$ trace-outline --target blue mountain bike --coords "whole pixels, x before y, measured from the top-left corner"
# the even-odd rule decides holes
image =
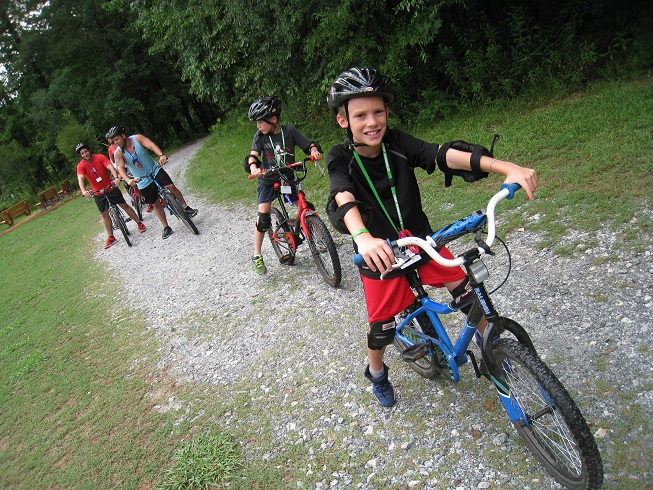
[[[390,243],[395,253],[396,263],[384,277],[406,276],[416,297],[416,302],[398,317],[394,344],[411,368],[425,378],[434,378],[444,372],[456,383],[460,378],[460,367],[471,360],[477,378],[483,376],[492,382],[507,414],[522,439],[551,476],[568,489],[596,489],[603,481],[602,462],[596,443],[584,418],[571,396],[549,367],[540,359],[527,332],[515,321],[499,315],[484,284],[490,274],[481,256],[493,253],[492,246],[496,238],[495,207],[502,199],[511,199],[520,187],[516,184],[505,185],[490,199],[486,211],[477,211],[423,239],[416,237],[406,237]],[[445,267],[464,267],[472,289],[446,304],[430,299],[415,269],[423,263],[423,253]],[[439,317],[459,310],[466,305],[471,305],[468,316],[453,344]],[[444,258],[437,252],[442,246],[469,234],[475,234],[475,245],[454,259]],[[481,362],[477,362],[469,346],[474,338],[479,343]],[[488,321],[482,336],[477,330],[484,317]],[[361,255],[354,255],[354,262],[359,265],[365,264]],[[482,238],[487,226],[487,238]]]

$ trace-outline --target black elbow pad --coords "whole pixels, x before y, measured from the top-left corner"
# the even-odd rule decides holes
[[[481,156],[487,156],[492,157],[492,153],[486,148],[481,145],[472,144],[461,140],[448,142],[441,146],[438,151],[436,161],[439,168],[445,175],[445,187],[450,187],[453,176],[460,176],[467,182],[473,182],[487,177],[489,174],[480,170],[480,160]],[[447,165],[446,160],[446,153],[451,148],[464,152],[471,153],[471,157],[470,161],[471,167],[471,171],[457,170],[450,169]]]
[[[365,223],[368,218],[371,208],[366,204],[360,201],[347,202],[341,206],[338,205],[335,199],[335,193],[328,199],[325,211],[330,221],[335,230],[343,234],[350,234],[344,222],[344,217],[351,208],[357,207]]]

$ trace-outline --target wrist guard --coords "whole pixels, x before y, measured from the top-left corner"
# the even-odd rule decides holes
[[[251,165],[250,161],[251,157],[255,159],[255,162],[251,162],[256,164],[256,166],[260,168],[262,164],[261,161],[258,156],[250,154],[249,154],[245,157],[244,162],[244,167],[246,172],[250,174],[251,174],[250,165]]]

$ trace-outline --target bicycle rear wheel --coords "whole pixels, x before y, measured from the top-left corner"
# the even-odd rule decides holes
[[[129,232],[124,218],[120,210],[116,205],[112,205],[109,210],[110,215],[113,222],[116,226],[121,232],[128,246],[132,246],[129,236]]]
[[[166,204],[172,209],[174,215],[186,225],[195,235],[200,234],[196,226],[186,212],[181,204],[171,192],[167,192],[163,196]]]
[[[601,458],[595,441],[582,414],[569,394],[547,365],[527,347],[512,339],[499,339],[492,346],[494,356],[503,373],[503,377],[510,391],[511,401],[519,407],[526,418],[513,423],[519,434],[533,453],[553,478],[568,489],[597,489],[603,481],[603,470]]]
[[[434,379],[439,375],[444,365],[437,352],[435,352],[424,356],[414,362],[406,361],[410,368],[422,377],[429,379]],[[411,333],[412,330],[423,333],[434,338],[438,338],[431,321],[426,313],[422,313],[413,319],[410,324],[410,329],[406,328],[402,330],[402,334],[414,342],[419,343],[425,341],[420,337]],[[393,346],[402,354],[409,346],[396,337],[393,339]],[[419,307],[419,304],[413,304],[402,315],[405,317]]]
[[[341,281],[341,266],[336,247],[330,234],[326,226],[319,216],[315,215],[306,216],[306,224],[309,232],[308,243],[317,267],[327,284],[333,287],[337,287]]]
[[[287,265],[291,265],[295,262],[296,248],[296,242],[290,226],[288,222],[277,208],[271,207],[271,226],[267,231],[272,247],[281,263]]]

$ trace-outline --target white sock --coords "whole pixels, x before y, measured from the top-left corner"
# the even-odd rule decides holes
[[[372,369],[370,366],[370,373],[373,379],[374,378],[379,378],[383,376],[385,371],[383,368],[381,371],[378,372],[373,370]]]

